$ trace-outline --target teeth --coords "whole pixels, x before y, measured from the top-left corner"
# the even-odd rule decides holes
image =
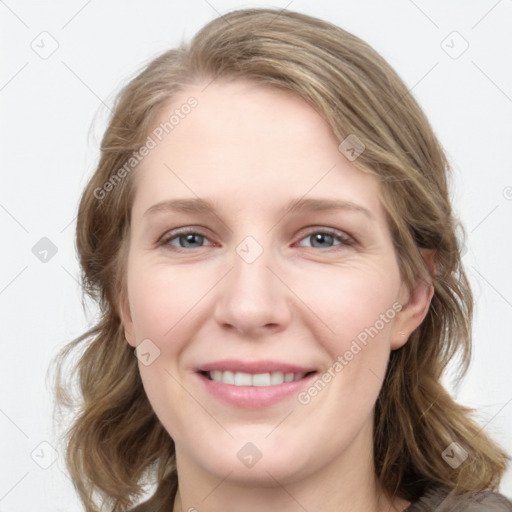
[[[249,374],[244,374],[248,376],[249,383],[245,385],[262,386],[260,387],[266,386],[270,386],[271,384],[271,374],[269,373],[266,373],[262,374],[256,374],[252,376],[252,380]]]
[[[281,372],[274,372],[270,374],[270,383],[271,385],[275,385],[282,384],[284,381],[283,373]]]
[[[212,371],[207,373],[210,379],[215,381],[238,386],[251,386],[264,387],[283,384],[282,383],[296,381],[302,379],[305,375],[305,373],[295,373],[274,372],[268,373],[252,374],[241,372],[235,372],[227,371],[223,372],[219,371]]]
[[[251,386],[252,384],[252,378],[250,374],[237,372],[234,376],[234,384],[237,386]]]

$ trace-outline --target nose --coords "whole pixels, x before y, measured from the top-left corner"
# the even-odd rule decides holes
[[[292,294],[277,270],[275,263],[270,256],[270,251],[265,250],[255,261],[249,262],[237,253],[234,254],[232,268],[222,281],[218,294],[218,300],[215,307],[215,320],[225,329],[235,330],[246,336],[257,337],[263,335],[282,331],[289,325],[292,315],[291,310]]]

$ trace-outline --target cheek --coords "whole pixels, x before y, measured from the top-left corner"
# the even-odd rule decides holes
[[[380,390],[385,374],[390,352],[392,327],[396,313],[398,291],[400,281],[398,268],[391,265],[386,266],[374,265],[365,265],[358,268],[339,269],[320,279],[308,279],[307,286],[310,291],[307,303],[316,315],[307,328],[314,333],[316,341],[328,355],[327,366],[319,377],[326,385],[318,384],[318,403],[331,404],[328,413],[347,421],[349,415],[354,426],[362,419],[359,415],[366,415],[374,404]],[[305,404],[310,400],[316,401],[317,391],[310,388],[303,397]]]
[[[173,267],[146,262],[141,259],[133,261],[129,269],[128,286],[132,319],[137,341],[149,339],[158,347],[158,356],[148,365],[139,362],[139,370],[146,394],[157,416],[173,438],[180,438],[187,427],[187,423],[198,414],[197,407],[183,387],[179,384],[185,376],[179,367],[180,357],[197,327],[196,316],[200,308],[198,302],[211,286],[208,280],[177,266]]]
[[[149,338],[162,348],[169,339],[179,339],[178,333],[194,318],[194,310],[198,302],[209,290],[208,279],[201,279],[196,273],[192,276],[190,271],[176,267],[160,265],[138,265],[134,262],[129,272],[128,287],[132,319],[138,340]]]
[[[392,305],[396,303],[399,287],[399,279],[398,270],[390,266],[380,268],[366,266],[361,268],[343,269],[337,269],[325,276],[316,276],[310,279],[301,292],[307,299],[307,303],[315,314],[317,318],[317,324],[324,323],[323,332],[329,335],[323,339],[332,339],[332,345],[339,345],[340,349],[345,348],[347,343],[359,337],[360,341],[364,343],[365,335],[374,338],[378,335],[382,339],[388,334],[392,325],[396,312]]]

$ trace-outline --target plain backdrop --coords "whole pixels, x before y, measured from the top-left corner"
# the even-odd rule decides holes
[[[463,258],[475,293],[474,354],[469,374],[458,388],[446,377],[446,384],[460,402],[477,410],[475,417],[484,430],[512,454],[512,340],[512,275],[511,271],[512,157],[512,0],[451,1],[397,0],[382,2],[368,0],[244,2],[234,0],[128,1],[73,0],[48,2],[0,0],[0,12],[3,56],[0,81],[2,117],[2,182],[0,197],[0,219],[2,230],[2,261],[0,277],[1,326],[2,330],[0,417],[1,446],[0,465],[0,512],[82,510],[64,468],[62,448],[57,441],[62,425],[52,423],[52,390],[46,375],[49,363],[59,348],[85,330],[95,318],[95,308],[82,309],[74,242],[75,217],[80,194],[97,161],[100,140],[114,95],[142,64],[193,35],[204,24],[220,14],[241,7],[269,7],[286,8],[326,19],[360,36],[378,50],[398,72],[426,112],[453,166],[452,196],[455,209],[467,231]],[[500,491],[512,499],[512,469],[507,470]]]

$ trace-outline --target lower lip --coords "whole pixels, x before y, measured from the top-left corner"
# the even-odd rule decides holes
[[[315,378],[316,374],[315,372],[297,381],[283,383],[278,385],[266,386],[237,386],[211,380],[201,373],[197,373],[207,390],[216,398],[235,407],[250,409],[269,407],[296,395]]]

